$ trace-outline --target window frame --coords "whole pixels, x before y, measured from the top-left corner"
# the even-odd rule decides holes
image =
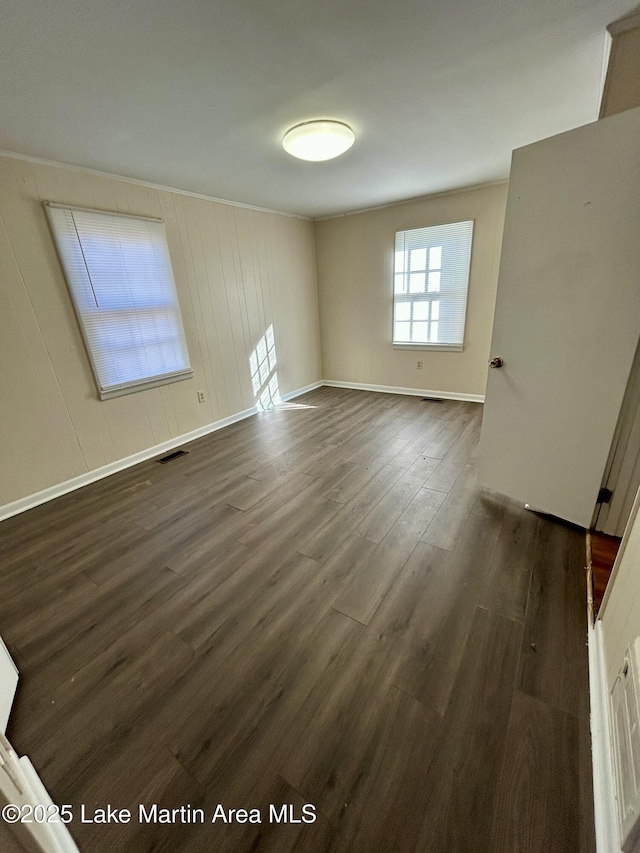
[[[44,205],[49,226],[79,329],[81,334],[99,399],[103,401],[193,378],[193,372],[186,334],[165,231],[163,218],[154,217],[45,201]],[[101,383],[99,370],[83,319],[83,311],[71,281],[58,233],[51,212],[54,210],[60,210],[102,215],[125,219],[132,219],[155,223],[162,227],[162,235],[171,282],[175,296],[174,310],[179,324],[179,330],[184,341],[188,367],[166,373],[103,387]],[[79,250],[84,254],[81,240],[76,231]],[[111,313],[123,312],[131,309],[112,309]],[[105,314],[109,313],[109,309],[103,309]],[[87,275],[91,281],[88,268]]]
[[[475,226],[475,221],[472,217],[451,222],[444,222],[410,228],[397,229],[394,233],[394,242],[392,252],[391,291],[391,343],[394,350],[403,351],[460,352],[464,351],[470,283],[471,264]],[[414,231],[424,231],[428,229],[466,224],[470,222],[469,261],[466,273],[466,288],[465,293],[464,316],[462,328],[462,341],[458,343],[399,341],[395,341],[396,325],[396,305],[403,302],[411,305],[411,323],[413,323],[413,305],[417,302],[423,302],[432,303],[440,291],[408,292],[397,294],[395,288],[396,266],[396,243],[398,234],[404,234]],[[430,268],[427,257],[425,270],[415,270],[428,276]],[[428,252],[433,246],[426,241],[422,248]],[[428,320],[422,322],[433,322],[430,308]],[[403,269],[401,274],[406,276],[411,270]],[[444,270],[442,260],[438,271]],[[444,301],[441,294],[437,301]],[[441,245],[442,239],[434,242]],[[406,259],[407,250],[405,250],[405,265]]]

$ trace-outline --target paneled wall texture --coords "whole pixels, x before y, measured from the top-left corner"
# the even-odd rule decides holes
[[[272,324],[276,340],[278,384],[281,394],[320,380],[321,369],[313,222],[249,209],[63,168],[0,157],[0,505],[25,497],[253,406],[256,401],[250,370],[250,354]],[[43,208],[43,200],[160,218],[164,221],[195,378],[100,403]],[[206,402],[198,404],[198,390],[205,390]]]
[[[315,227],[322,336],[323,379],[475,395],[483,395],[485,391],[507,191],[505,183],[497,185],[440,195],[370,211],[316,222]],[[474,219],[474,228],[464,348],[464,352],[402,351],[392,349],[393,263],[395,231],[460,221]],[[422,370],[416,369],[417,359],[424,361]]]

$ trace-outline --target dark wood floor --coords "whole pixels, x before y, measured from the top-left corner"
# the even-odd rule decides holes
[[[584,533],[538,516],[476,485],[474,464],[482,411],[481,405],[324,388],[188,445],[189,454],[164,466],[150,461],[0,524],[0,631],[21,668],[22,679],[8,734],[18,752],[28,754],[57,802],[74,804],[77,816],[70,828],[82,851],[333,851],[559,853],[594,851],[588,706],[584,563]],[[137,803],[206,808],[207,824],[139,825]],[[90,810],[109,803],[137,811],[131,824],[106,827],[78,822],[81,802]],[[315,824],[270,825],[268,804],[316,805]],[[262,825],[208,823],[218,802],[229,808],[262,808]]]

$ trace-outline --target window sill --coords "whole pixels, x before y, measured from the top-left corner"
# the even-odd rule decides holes
[[[454,352],[463,352],[463,345],[457,345],[427,344],[419,343],[394,343],[392,345],[393,349],[398,350],[408,350]]]
[[[104,401],[117,397],[162,386],[187,379],[193,378],[193,370],[189,369],[178,373],[168,374],[151,379],[135,382],[106,390],[99,390],[99,400]]]

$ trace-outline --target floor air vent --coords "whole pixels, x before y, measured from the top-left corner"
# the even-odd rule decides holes
[[[434,397],[424,397],[426,398],[422,398],[422,401],[438,403],[443,403],[445,399]]]
[[[188,451],[178,450],[161,458],[157,461],[162,464],[165,464],[175,459],[183,456],[188,454]]]

